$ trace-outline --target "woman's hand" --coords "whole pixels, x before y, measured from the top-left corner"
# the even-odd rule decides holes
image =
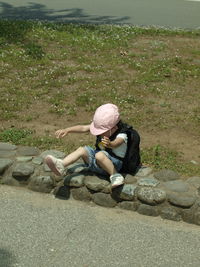
[[[61,129],[56,131],[55,134],[56,138],[62,138],[68,134],[71,133],[85,133],[90,131],[90,124],[88,125],[78,125],[66,128],[67,129]]]
[[[116,138],[115,140],[111,141],[110,140],[108,137],[104,136],[101,141],[102,141],[103,146],[107,148],[111,148],[112,149],[117,147],[121,145],[124,141],[124,139],[120,137]]]
[[[56,138],[62,138],[68,134],[68,130],[66,129],[59,129],[61,130],[57,130],[55,133]]]
[[[104,147],[109,148],[111,147],[111,142],[109,138],[105,136],[102,138],[102,143]]]

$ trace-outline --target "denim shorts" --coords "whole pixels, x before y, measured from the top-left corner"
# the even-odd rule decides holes
[[[99,166],[98,166],[95,158],[95,154],[99,152],[99,150],[96,150],[89,146],[86,146],[84,147],[88,154],[88,158],[89,162],[88,167],[91,172],[97,173],[103,175],[108,175],[108,173]],[[105,154],[112,162],[117,172],[119,172],[122,167],[123,162],[120,160],[116,158],[111,156],[108,152],[101,150],[101,152],[105,153]]]

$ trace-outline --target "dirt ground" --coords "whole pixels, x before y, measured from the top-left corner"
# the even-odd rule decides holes
[[[200,140],[198,137],[198,133],[194,133],[193,137],[190,132],[188,132],[175,126],[173,129],[168,129],[162,130],[149,128],[144,125],[136,129],[140,133],[141,139],[141,148],[148,148],[155,145],[161,145],[171,149],[175,150],[180,153],[184,162],[194,161],[200,165]],[[15,120],[5,121],[1,121],[1,128],[4,129],[12,127],[25,128],[33,130],[36,136],[43,136],[47,135],[53,137],[56,130],[61,129],[75,125],[80,124],[85,124],[90,123],[93,115],[93,113],[89,113],[82,111],[75,116],[64,115],[60,116],[48,112],[47,109],[48,107],[43,104],[28,111],[25,113],[35,114],[36,119],[29,122],[17,120],[17,125],[15,124]],[[76,144],[77,141],[77,147],[83,145],[94,142],[95,138],[88,134],[71,134],[63,139],[64,144],[72,143]],[[23,117],[23,114],[20,115]]]

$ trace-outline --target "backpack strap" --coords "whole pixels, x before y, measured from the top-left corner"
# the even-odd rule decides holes
[[[106,148],[105,151],[107,151],[111,156],[116,158],[122,161],[123,161],[123,165],[124,165],[127,158],[128,150],[129,147],[131,143],[131,135],[130,131],[133,130],[133,127],[127,124],[120,121],[118,126],[119,128],[110,138],[111,141],[113,141],[119,133],[126,133],[128,138],[127,144],[127,148],[126,153],[124,158],[123,156],[123,158],[116,155],[110,148]],[[98,146],[98,145],[101,141],[101,136],[97,136],[95,146],[97,150],[101,150]]]

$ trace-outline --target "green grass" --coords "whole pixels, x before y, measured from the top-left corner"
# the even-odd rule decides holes
[[[7,142],[11,142],[17,144],[19,144],[24,141],[22,140],[24,139],[31,134],[32,134],[32,132],[31,130],[23,129],[12,128],[10,129],[5,130],[0,133],[0,141]]]
[[[181,153],[158,144],[158,145],[153,146],[146,149],[141,150],[141,156],[143,160],[143,162],[148,164],[152,166],[157,170],[166,169],[170,169],[176,171],[181,174],[183,174],[189,176],[194,176],[198,174],[200,169],[198,165],[196,165],[191,162],[183,163],[181,160]]]
[[[10,142],[17,145],[24,145],[33,146],[37,147],[41,149],[51,149],[52,147],[57,148],[55,147],[60,147],[63,145],[62,141],[49,136],[47,133],[45,136],[39,136],[35,137],[33,131],[29,129],[10,128],[0,132],[0,142]]]
[[[92,113],[102,103],[111,102],[119,106],[124,120],[138,128],[159,134],[164,130],[178,129],[197,139],[200,131],[200,113],[199,106],[200,92],[199,88],[200,80],[200,30],[189,31],[177,29],[173,30],[158,28],[141,28],[132,26],[94,25],[78,25],[58,23],[14,21],[0,20],[0,57],[1,61],[0,76],[0,116],[1,124],[0,141],[12,141],[17,144],[35,145],[43,149],[52,147],[63,148],[63,142],[52,137],[47,134],[40,135],[35,131],[26,130],[26,123],[36,123],[44,120],[41,114],[45,113],[48,120],[53,126],[57,119],[63,116],[67,117],[69,122],[76,122],[83,113],[85,122],[91,120]],[[182,162],[180,151],[173,152],[166,146],[149,144],[148,148],[142,148],[142,156],[144,161],[158,168],[170,167],[184,174],[199,172],[200,167]],[[64,146],[68,153],[75,147],[75,142]],[[6,125],[18,125],[19,121],[22,126],[18,128],[10,128]]]

